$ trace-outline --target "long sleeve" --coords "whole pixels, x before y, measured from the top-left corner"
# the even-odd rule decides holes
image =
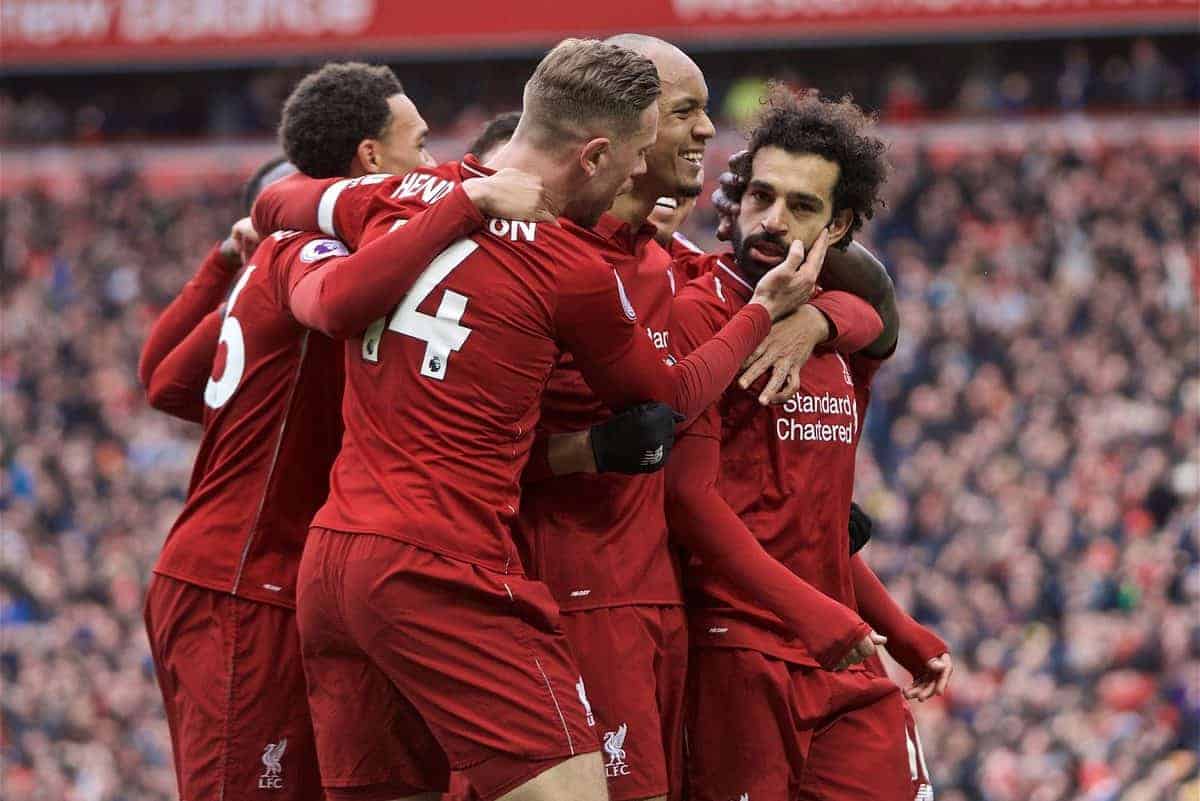
[[[735,315],[724,327],[685,358],[672,365],[665,363],[629,310],[623,317],[618,310],[627,305],[616,273],[610,270],[611,278],[583,290],[566,293],[560,299],[558,329],[567,349],[572,352],[589,387],[610,407],[617,408],[645,402],[663,402],[690,420],[717,400],[735,377],[743,362],[768,333],[771,323],[769,314],[761,304],[750,304]]]
[[[299,322],[335,338],[343,339],[355,336],[396,307],[436,254],[458,239],[468,236],[483,224],[483,217],[460,185],[439,202],[366,245],[353,255],[329,260],[316,269],[295,275],[298,280],[288,282],[289,309]],[[304,272],[306,265],[299,264],[295,268]]]
[[[220,254],[219,244],[213,247],[195,274],[159,316],[153,325],[141,352],[138,370],[139,379],[144,389],[149,389],[155,372],[164,358],[212,311],[220,306],[229,292],[238,271],[228,266]]]
[[[810,300],[810,304],[822,312],[828,320],[832,329],[831,338],[822,344],[827,348],[848,354],[861,350],[876,340],[883,331],[883,323],[877,311],[866,301],[847,292],[839,291],[827,291]]]
[[[386,197],[399,181],[399,177],[381,173],[353,179],[316,179],[297,173],[271,184],[262,191],[254,205],[252,219],[255,229],[263,236],[281,230],[320,232],[340,239],[352,249],[358,248],[372,206],[377,197]]]
[[[211,375],[222,323],[222,314],[218,309],[210,313],[163,358],[147,384],[147,397],[152,407],[175,417],[197,423],[202,421],[204,409],[204,387]]]
[[[855,555],[851,562],[852,577],[855,596],[862,617],[878,632],[889,638],[886,648],[906,670],[916,677],[924,673],[929,660],[949,651],[946,643],[903,611],[860,555]]]
[[[686,433],[676,440],[672,457],[666,468],[668,518],[673,539],[702,560],[707,569],[720,573],[743,597],[775,615],[798,636],[821,666],[831,670],[861,640],[870,633],[870,628],[855,612],[816,589],[768,554],[746,526],[722,498],[716,488],[721,443],[712,437]],[[715,408],[705,414],[718,414]]]

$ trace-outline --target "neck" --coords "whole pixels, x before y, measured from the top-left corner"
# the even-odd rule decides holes
[[[613,206],[609,209],[609,213],[626,223],[635,230],[642,226],[648,219],[659,196],[647,197],[645,192],[639,192],[639,188],[636,184],[630,192],[618,196],[614,201]]]
[[[571,178],[569,167],[564,167],[564,161],[559,154],[549,153],[542,149],[514,139],[507,143],[489,159],[485,166],[497,171],[507,168],[517,169],[540,177],[546,194],[548,210],[556,216],[560,216],[565,208],[565,201],[577,188]]]

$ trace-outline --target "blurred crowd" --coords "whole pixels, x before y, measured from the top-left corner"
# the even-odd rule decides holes
[[[1196,752],[1200,742],[1200,535],[1200,359],[1196,313],[1200,224],[1200,156],[1136,146],[1088,151],[1033,143],[1019,152],[993,151],[942,159],[913,148],[896,150],[887,210],[869,225],[864,240],[884,258],[896,279],[903,324],[900,349],[879,376],[861,456],[856,496],[878,523],[866,555],[903,604],[950,642],[958,666],[949,695],[917,709],[924,743],[941,801],[1191,801],[1199,792]],[[0,200],[4,240],[0,274],[0,750],[0,785],[7,800],[154,801],[175,796],[168,738],[143,629],[141,603],[150,568],[186,487],[198,430],[147,408],[134,369],[148,324],[237,216],[238,175],[218,175],[167,197],[151,195],[139,175],[125,171],[96,178],[78,201],[58,202],[35,190]],[[710,244],[711,210],[702,206],[688,232]]]
[[[1017,116],[1049,112],[1194,107],[1200,104],[1200,61],[1192,35],[1154,37],[1093,39],[1074,43],[1021,42],[941,44],[935,48],[914,45],[767,51],[754,54],[711,52],[694,53],[709,82],[714,116],[725,125],[742,126],[758,111],[768,77],[798,88],[814,86],[831,95],[852,94],[859,104],[894,123],[944,116]],[[249,68],[169,74],[138,73],[97,74],[82,82],[75,76],[12,77],[0,94],[0,143],[93,142],[148,138],[270,137],[283,100],[308,67],[283,68]],[[519,107],[522,87],[537,61],[515,57],[498,70],[494,61],[395,64],[396,72],[436,133],[453,136],[468,135],[493,114]]]

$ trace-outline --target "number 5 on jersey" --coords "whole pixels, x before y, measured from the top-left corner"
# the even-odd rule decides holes
[[[205,404],[212,409],[219,409],[232,398],[241,380],[245,366],[245,346],[241,323],[233,314],[235,303],[257,266],[249,265],[237,282],[226,303],[223,321],[219,335],[218,345],[222,344],[226,345],[226,360],[220,379],[215,380],[210,376],[205,388],[204,397]]]
[[[368,362],[379,362],[379,349],[384,331],[388,330],[412,337],[426,343],[420,371],[421,375],[438,380],[444,379],[450,354],[461,349],[473,331],[460,323],[469,299],[465,295],[446,289],[435,315],[418,312],[418,307],[478,246],[474,241],[463,239],[453,244],[434,259],[418,279],[388,321],[383,319],[377,321],[365,331],[361,357]]]

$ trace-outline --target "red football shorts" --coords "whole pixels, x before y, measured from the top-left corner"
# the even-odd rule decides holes
[[[269,801],[316,801],[322,798],[311,719],[308,708],[295,612],[282,607],[247,600],[156,574],[150,582],[145,607],[145,621],[158,681],[163,696],[171,738],[180,798],[184,801],[206,801],[210,799]]]
[[[298,571],[298,619],[323,783],[330,799],[369,801],[447,789],[450,769],[463,773],[483,801],[491,801],[572,756],[599,750],[595,731],[586,718],[583,685],[559,621],[559,612],[545,585],[520,575],[500,573],[385,537],[312,528]]]
[[[602,745],[602,755],[612,801],[625,801],[668,795],[673,799],[682,798],[683,772],[682,745],[687,656],[687,623],[683,606],[624,606],[563,614],[563,622],[583,676]]]
[[[751,650],[702,648],[691,652],[688,719],[689,778],[692,801],[729,801],[740,798],[803,801],[915,801],[917,783],[911,763],[905,701],[894,682],[867,669],[834,672],[794,665]]]

